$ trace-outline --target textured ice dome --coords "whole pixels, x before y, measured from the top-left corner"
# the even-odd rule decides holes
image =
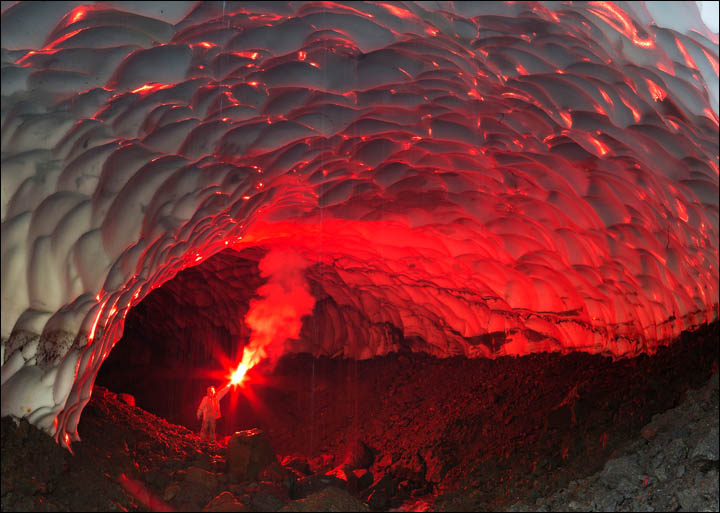
[[[652,352],[681,332],[718,317],[718,37],[705,24],[695,4],[514,2],[276,3],[108,2],[3,2],[2,19],[2,415],[25,417],[66,445],[79,438],[75,429],[100,365],[121,335],[127,310],[179,272],[227,249],[288,249],[308,263],[305,273],[343,308],[315,313],[322,327],[312,344],[287,342],[283,349],[359,359],[397,350],[383,325],[400,329],[413,350],[440,356],[494,357],[544,351],[583,351],[620,357]],[[355,325],[350,311],[361,312],[368,322]]]

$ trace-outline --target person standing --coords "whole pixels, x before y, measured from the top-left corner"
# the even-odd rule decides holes
[[[219,402],[229,391],[230,383],[221,389],[217,394],[213,386],[208,387],[207,393],[203,398],[197,410],[197,418],[202,420],[202,425],[200,435],[201,440],[208,441],[214,443],[216,437],[215,432],[216,420],[221,417],[221,412]]]

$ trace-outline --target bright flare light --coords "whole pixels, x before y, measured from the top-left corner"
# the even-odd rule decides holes
[[[245,377],[245,374],[251,369],[265,356],[265,352],[261,350],[256,350],[246,348],[243,351],[243,356],[240,362],[230,378],[230,385],[239,385]]]
[[[262,354],[257,351],[248,350],[246,347],[243,352],[242,358],[236,370],[232,374],[230,383],[234,385],[240,384],[244,378],[248,370],[256,365],[260,359]]]
[[[242,361],[232,375],[231,384],[236,385],[240,383],[244,377],[248,369],[247,365],[244,363]]]

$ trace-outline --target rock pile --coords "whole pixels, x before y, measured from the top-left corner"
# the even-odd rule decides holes
[[[548,498],[538,498],[534,504],[515,503],[510,511],[718,511],[720,507],[718,474],[719,462],[719,443],[718,422],[719,408],[718,373],[716,372],[705,386],[697,390],[688,390],[685,400],[678,406],[654,417],[641,431],[641,438],[606,463],[603,470],[585,479],[574,481]]]
[[[333,455],[322,455],[309,462],[301,456],[287,456],[279,462],[265,433],[258,428],[235,433],[228,441],[227,449],[220,448],[217,454],[224,453],[224,464],[210,457],[192,459],[192,465],[175,471],[163,494],[163,500],[173,509],[212,511],[366,511],[387,508],[390,498],[398,494],[398,482],[388,474],[375,481],[369,469],[375,458],[373,451],[359,439],[351,445],[342,464],[332,469]]]

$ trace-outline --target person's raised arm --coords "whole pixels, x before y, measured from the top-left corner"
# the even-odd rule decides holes
[[[222,399],[227,393],[229,390],[232,384],[228,383],[218,392],[218,400]]]

